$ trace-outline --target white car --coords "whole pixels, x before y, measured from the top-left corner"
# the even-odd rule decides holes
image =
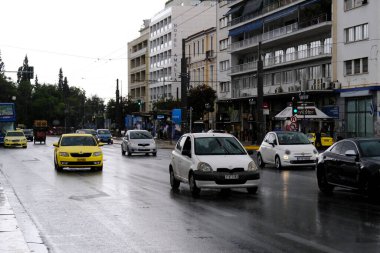
[[[242,188],[246,188],[249,193],[256,193],[259,185],[260,178],[259,169],[240,142],[233,135],[222,133],[192,133],[181,136],[171,154],[171,162],[169,167],[170,179],[170,184],[173,189],[178,189],[181,182],[189,184],[191,193],[196,196],[200,193],[201,188],[214,188],[219,189]]]
[[[123,156],[127,153],[128,156],[130,156],[134,153],[144,153],[147,155],[152,154],[156,157],[157,151],[156,144],[155,140],[152,135],[148,131],[144,130],[128,130],[126,133],[121,145],[121,152]]]
[[[282,167],[297,166],[315,166],[318,158],[318,152],[313,144],[309,140],[307,136],[301,132],[283,131],[275,131],[267,133],[258,151],[257,156],[259,166],[262,168],[267,164],[275,165],[276,169],[281,169]]]

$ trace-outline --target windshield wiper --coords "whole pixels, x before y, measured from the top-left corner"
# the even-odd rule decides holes
[[[217,137],[216,139],[219,144],[224,150],[227,154],[231,154],[230,153],[224,146]]]

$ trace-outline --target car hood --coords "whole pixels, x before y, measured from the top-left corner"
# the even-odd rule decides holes
[[[284,150],[282,151],[289,150],[294,153],[312,153],[313,155],[313,150],[317,149],[311,144],[305,144],[303,145],[279,145],[278,148],[280,150]]]
[[[253,161],[251,157],[247,155],[216,155],[208,156],[210,155],[207,155],[203,156],[197,156],[197,160],[200,162],[204,162],[207,163],[216,171],[217,168],[226,168],[230,169],[237,168],[244,168],[244,170],[247,170],[248,164],[252,161]]]
[[[99,134],[96,136],[103,137],[112,137],[112,135],[110,134]]]
[[[147,144],[154,143],[154,140],[152,139],[130,139],[130,142],[136,144]]]
[[[59,147],[59,152],[76,153],[90,153],[99,152],[102,150],[97,146],[67,146],[63,147]]]
[[[6,139],[10,140],[14,140],[25,139],[25,136],[5,136]]]

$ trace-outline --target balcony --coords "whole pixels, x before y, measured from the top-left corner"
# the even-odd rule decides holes
[[[263,42],[267,41],[286,35],[295,34],[293,33],[300,32],[306,30],[311,27],[316,26],[329,21],[327,14],[321,15],[301,23],[296,23],[285,26],[256,36],[248,39],[237,42],[231,44],[231,53],[235,52],[256,46],[258,45],[260,41]]]
[[[237,74],[237,73],[241,74],[247,72],[249,72],[257,70],[257,61],[253,62],[251,62],[239,65],[238,65],[231,67],[231,74]]]
[[[148,48],[146,47],[144,48],[143,48],[134,52],[131,53],[129,57],[131,59],[133,59],[141,56],[147,53],[148,53]]]

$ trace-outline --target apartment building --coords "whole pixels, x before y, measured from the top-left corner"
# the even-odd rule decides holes
[[[149,52],[150,56],[149,73],[149,110],[152,110],[154,103],[160,100],[166,100],[170,99],[177,100],[181,99],[181,82],[180,78],[181,68],[182,46],[182,40],[191,35],[214,26],[216,21],[215,10],[215,3],[212,1],[200,2],[202,1],[168,1],[164,9],[151,18],[149,30]]]
[[[227,128],[241,139],[252,139],[255,129],[250,130],[256,120],[254,113],[256,111],[258,71],[257,65],[260,56],[263,62],[263,81],[265,125],[265,129],[282,129],[284,120],[276,118],[276,115],[285,109],[294,96],[299,101],[301,97],[305,102],[314,103],[316,107],[321,109],[328,108],[336,103],[332,76],[332,19],[331,0],[265,0],[243,1],[237,0],[228,4],[229,10],[226,14],[230,16],[229,37],[231,44],[229,48],[231,55],[231,103],[225,103],[224,112],[229,112],[229,122],[224,122]],[[300,126],[304,131],[316,131],[322,128],[330,132],[334,127],[334,120],[307,120],[305,115]],[[305,114],[314,114],[316,110],[304,110]]]
[[[345,137],[360,136],[380,136],[380,119],[379,115],[380,107],[380,66],[378,60],[380,44],[380,16],[377,14],[380,9],[380,2],[376,0],[346,0],[342,1],[335,1],[335,5],[333,11],[338,16],[333,26],[334,51],[333,66],[333,76],[339,92],[337,101],[339,114],[339,119],[336,124],[336,130],[341,135]]]
[[[140,112],[147,112],[148,110],[147,104],[148,98],[148,84],[149,62],[149,52],[148,48],[149,34],[149,26],[150,20],[144,20],[143,26],[140,30],[140,36],[134,40],[128,43],[128,86],[129,94],[134,101],[140,101],[141,106],[140,107]]]
[[[217,82],[216,78],[217,74],[216,72],[217,68],[216,53],[216,29],[217,28],[214,27],[204,30],[190,36],[185,39],[185,52],[187,60],[187,66],[188,72],[190,76],[190,86],[195,87],[201,84],[205,84],[209,86],[216,91],[217,89]],[[215,128],[215,112],[210,112],[205,115],[204,120],[207,129]]]

